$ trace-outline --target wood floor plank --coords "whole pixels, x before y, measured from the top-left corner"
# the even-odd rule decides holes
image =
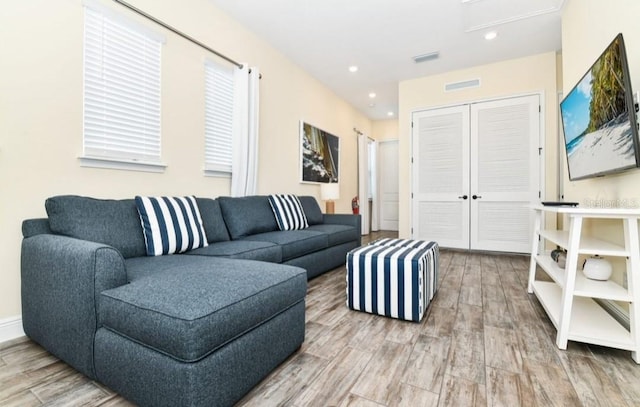
[[[349,393],[351,388],[372,357],[371,353],[361,351],[350,347],[345,347],[327,366],[299,395],[292,400],[292,405],[297,406],[304,407],[312,405],[338,405]]]
[[[478,306],[461,303],[458,307],[454,325],[454,329],[459,330],[473,331],[482,332],[484,323],[483,320],[483,308]]]
[[[485,360],[486,367],[491,367],[515,373],[522,373],[522,358],[515,330],[489,326],[484,328]]]
[[[42,405],[41,401],[29,390],[24,390],[19,392],[8,398],[2,399],[2,396],[0,394],[0,405],[4,407],[34,407]]]
[[[439,393],[447,366],[447,362],[451,339],[448,337],[434,337],[421,334],[418,338],[412,351],[402,377],[402,382],[435,393]]]
[[[520,324],[516,330],[516,334],[518,341],[522,357],[534,361],[550,364],[559,365],[560,361],[557,355],[555,344],[540,324],[528,323],[530,324]]]
[[[457,406],[474,407],[487,406],[486,397],[486,393],[485,386],[476,382],[467,380],[452,376],[446,376],[442,391],[441,390],[438,406],[443,407]]]
[[[581,402],[571,382],[562,366],[552,365],[527,359],[523,359],[523,372],[527,375],[533,387],[537,406],[580,406]]]
[[[505,302],[493,301],[489,300],[483,302],[483,322],[484,326],[491,326],[493,327],[510,329],[514,327],[513,320]]]
[[[606,400],[608,405],[615,406],[624,406],[627,404],[616,382],[612,380],[595,358],[582,356],[569,353],[563,353],[560,358],[565,369],[583,405],[587,406],[600,404],[599,400]]]
[[[422,333],[426,335],[438,337],[448,337],[452,335],[456,319],[457,309],[447,307],[445,308],[439,307],[434,304],[431,307],[431,312],[425,323],[423,324]]]
[[[435,298],[431,305],[444,308],[457,309],[458,304],[458,300],[460,293],[460,289],[455,289],[448,287],[441,287],[438,291],[438,293]]]
[[[485,368],[484,341],[482,332],[475,332],[454,330],[452,337],[447,366],[446,374],[483,384],[485,383]]]
[[[420,388],[402,383],[397,394],[391,402],[390,405],[400,407],[437,407],[439,399],[439,394],[430,392]]]
[[[315,379],[329,363],[329,361],[307,353],[299,353],[288,360],[288,362],[272,373],[268,378],[263,381],[238,403],[239,406],[277,406],[289,404],[308,384],[313,382]]]
[[[526,374],[509,372],[487,366],[487,405],[498,407],[530,407],[536,405],[534,391],[531,383]]]
[[[481,286],[465,286],[463,285],[460,289],[459,302],[462,303],[481,307],[483,302],[482,294],[482,290]]]
[[[379,407],[384,405],[363,398],[356,395],[350,394],[338,407]]]
[[[404,370],[411,352],[411,347],[393,342],[385,341],[364,370],[350,392],[378,403],[387,405],[392,397],[398,390],[400,383],[400,379]]]

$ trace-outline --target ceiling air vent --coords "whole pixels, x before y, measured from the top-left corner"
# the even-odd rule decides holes
[[[414,56],[413,59],[415,63],[419,63],[439,58],[439,51],[434,51],[436,52],[432,52],[420,55]]]
[[[471,79],[473,80],[469,80],[451,83],[445,84],[445,91],[447,92],[459,90],[468,88],[472,88],[479,87],[480,85],[480,79]]]

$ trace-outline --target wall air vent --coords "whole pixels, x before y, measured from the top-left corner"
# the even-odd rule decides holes
[[[413,57],[413,59],[415,63],[419,63],[439,58],[439,53],[440,52],[436,51],[434,52],[418,55]]]
[[[460,90],[468,88],[472,88],[479,87],[480,85],[480,79],[471,79],[473,80],[469,80],[451,83],[445,84],[444,89],[445,87],[445,92]]]

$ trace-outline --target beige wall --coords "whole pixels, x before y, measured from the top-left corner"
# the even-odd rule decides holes
[[[45,216],[44,201],[49,195],[74,194],[108,198],[132,197],[136,194],[190,194],[213,197],[229,193],[229,179],[203,177],[203,80],[203,61],[208,52],[140,18],[113,2],[104,0],[103,4],[150,27],[166,36],[162,59],[162,159],[169,166],[164,174],[81,168],[77,158],[82,152],[82,50],[83,16],[82,0],[22,0],[4,5],[0,18],[0,245],[0,320],[20,315],[20,270],[19,266],[22,219]],[[283,192],[319,196],[319,186],[299,183],[299,120],[303,119],[341,138],[341,199],[337,204],[337,212],[350,212],[350,197],[356,195],[356,141],[352,130],[355,126],[370,135],[372,124],[369,120],[259,38],[204,0],[190,0],[188,8],[174,0],[136,0],[131,3],[236,60],[258,66],[263,74],[261,83],[259,193]]]
[[[387,120],[373,121],[372,132],[372,138],[377,141],[394,140],[398,138],[398,119],[391,119]]]
[[[400,103],[399,115],[400,193],[400,236],[410,237],[411,219],[410,203],[411,173],[410,161],[411,153],[411,115],[414,111],[481,100],[535,93],[542,93],[542,101],[544,124],[541,130],[545,133],[546,159],[546,196],[554,200],[556,191],[557,131],[557,119],[556,53],[552,52],[447,73],[401,82],[399,87]],[[481,82],[480,87],[450,92],[444,92],[444,84],[472,79],[479,78]]]
[[[564,9],[562,19],[563,61],[563,85],[565,94],[577,83],[591,65],[618,33],[622,32],[625,41],[632,84],[634,91],[640,91],[640,26],[637,21],[640,14],[640,3],[636,0],[614,0],[605,2],[596,0],[570,0]],[[586,204],[590,201],[597,201],[605,204],[631,202],[635,199],[635,206],[640,205],[640,171],[633,170],[616,175],[612,175],[599,178],[572,182],[568,180],[567,169],[563,168],[565,198]]]

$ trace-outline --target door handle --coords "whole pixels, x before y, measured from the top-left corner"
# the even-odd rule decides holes
[[[473,198],[474,200],[482,198],[481,196],[473,194],[475,195],[472,196],[472,200]]]
[[[463,195],[458,197],[460,199],[467,200],[468,198],[468,196],[467,195]]]

